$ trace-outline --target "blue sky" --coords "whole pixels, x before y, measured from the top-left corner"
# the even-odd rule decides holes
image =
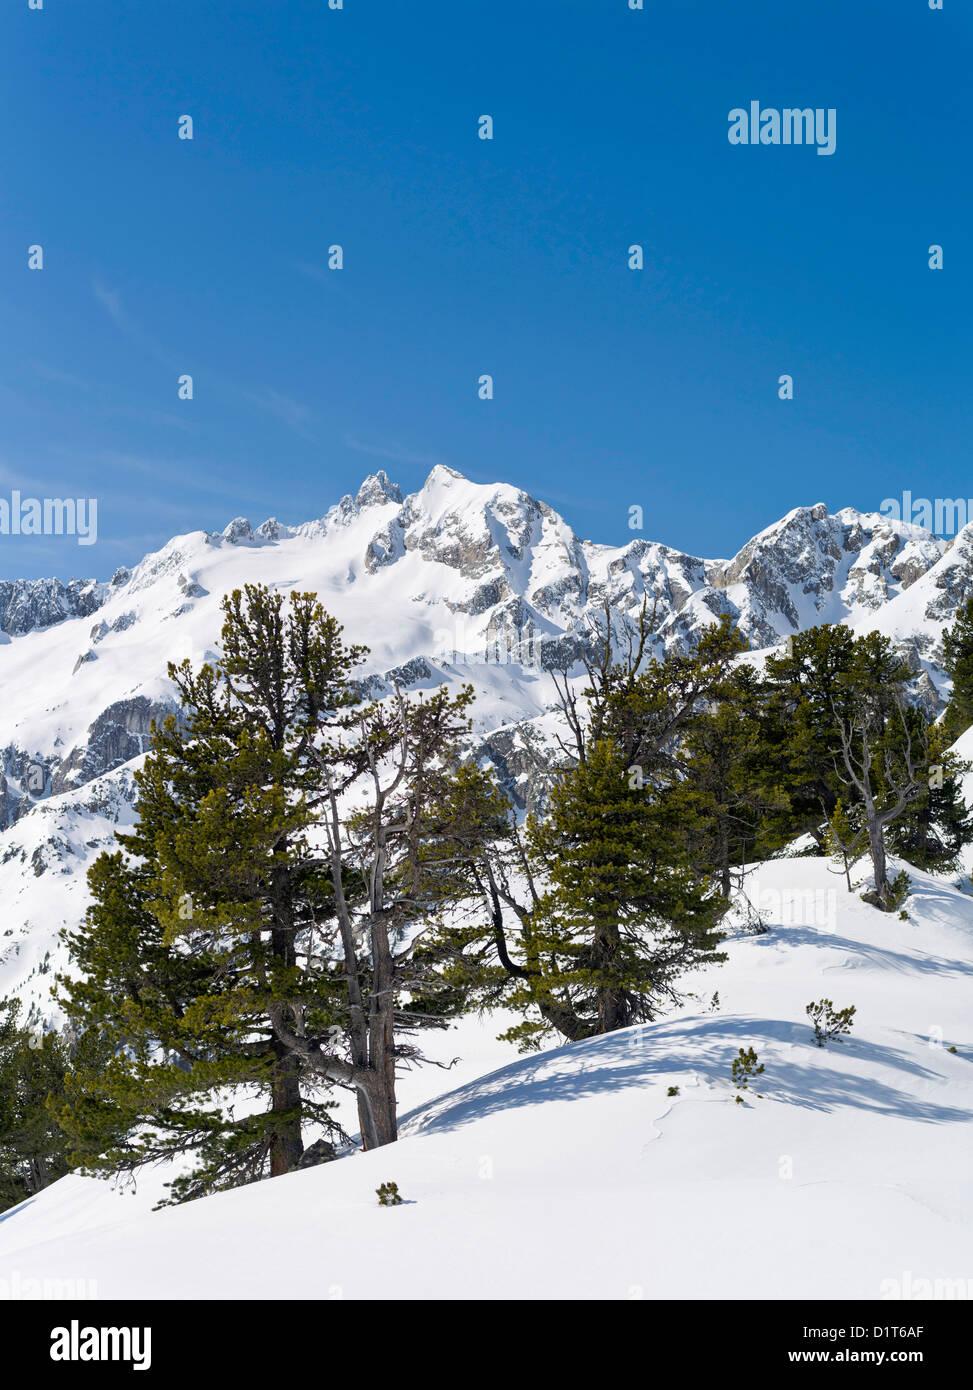
[[[511,480],[558,507],[581,535],[617,544],[630,539],[629,507],[644,507],[645,535],[705,556],[728,554],[795,504],[872,507],[908,488],[917,496],[971,496],[970,78],[973,21],[958,0],[933,13],[925,1],[647,0],[639,13],[622,0],[346,0],[340,12],[320,0],[46,0],[42,12],[8,0],[0,26],[0,90],[4,155],[0,184],[0,495],[98,497],[99,544],[81,550],[71,538],[0,537],[0,577],[110,573],[181,530],[222,527],[232,516],[309,520],[381,466],[408,491],[441,461],[481,481]],[[756,99],[765,107],[835,107],[837,149],[730,146],[727,113]],[[645,270],[628,270],[627,247],[645,245]],[[44,270],[27,270],[27,246],[44,245]],[[944,245],[944,270],[927,268],[929,244]],[[477,139],[479,115],[495,118],[494,141]],[[180,374],[193,374],[194,400],[177,399]],[[476,397],[482,372],[495,378],[493,401]],[[778,400],[780,374],[794,376],[795,399]],[[344,247],[344,270],[327,270],[332,243]],[[176,138],[180,115],[193,116],[194,140]]]

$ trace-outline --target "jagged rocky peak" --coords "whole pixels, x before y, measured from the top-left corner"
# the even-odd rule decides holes
[[[346,525],[371,509],[388,505],[401,506],[403,500],[401,490],[398,485],[390,481],[384,470],[379,470],[376,474],[368,476],[361,485],[356,495],[347,494],[334,506],[330,509],[320,523],[312,523],[310,528],[298,528],[306,534],[326,534],[332,525]]]
[[[446,465],[435,466],[420,491],[407,498],[403,512],[406,550],[417,550],[424,558],[442,563],[461,572],[467,579],[479,579],[489,575],[500,577],[529,558],[531,550],[543,540],[544,521],[564,522],[525,492],[509,484],[477,485]]]
[[[973,521],[947,543],[942,558],[922,581],[927,596],[923,616],[932,624],[943,624],[951,620],[958,608],[973,596]]]
[[[898,577],[911,582],[939,559],[946,544],[919,526],[893,521],[876,513],[862,513],[850,507],[831,515],[823,502],[810,507],[798,507],[751,539],[711,580],[715,586],[725,588],[772,565],[780,577],[790,583],[811,580],[822,590],[833,579],[843,561],[860,556],[861,566],[876,574],[891,569],[897,558],[904,559]]]
[[[384,470],[379,470],[377,473],[366,478],[361,485],[355,499],[355,504],[359,510],[371,506],[392,503],[401,505],[403,499],[399,485],[390,481]]]
[[[710,585],[728,592],[730,611],[756,645],[770,645],[792,632],[817,622],[839,620],[852,608],[877,610],[933,567],[942,555],[946,543],[921,528],[850,508],[831,515],[822,504],[797,508],[753,538],[726,565],[710,567]]]
[[[0,630],[12,636],[21,635],[34,630],[51,626],[69,618],[90,616],[105,602],[110,592],[110,586],[93,579],[72,579],[66,584],[56,578],[29,580],[0,580]]]
[[[234,544],[249,541],[254,538],[254,533],[248,520],[242,517],[237,517],[230,521],[223,530],[221,534],[229,543]]]

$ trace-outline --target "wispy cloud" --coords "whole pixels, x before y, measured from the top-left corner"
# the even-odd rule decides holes
[[[173,360],[157,342],[143,329],[126,308],[118,291],[109,288],[97,280],[93,283],[92,290],[95,298],[105,311],[118,330],[138,346],[172,371],[178,370]]]
[[[83,469],[98,475],[97,493],[101,497],[115,500],[122,506],[129,507],[133,500],[133,475],[151,480],[161,485],[151,493],[151,508],[174,514],[185,514],[186,504],[178,499],[183,496],[209,497],[225,503],[229,509],[245,504],[260,508],[272,507],[277,499],[263,492],[252,491],[240,485],[238,477],[222,478],[219,466],[210,460],[180,455],[177,459],[151,456],[132,451],[110,450],[87,451],[65,446],[52,446],[50,453],[70,466],[75,476]],[[0,484],[5,480],[5,470],[0,462]],[[140,499],[149,503],[147,494]]]
[[[21,467],[15,471],[5,462],[0,459],[0,485],[8,489],[17,489],[24,495],[54,497],[75,497],[93,494],[88,481],[79,478],[76,469],[72,469],[72,475],[69,481],[36,471],[32,464],[29,468]]]
[[[308,426],[313,417],[309,408],[302,403],[270,388],[260,393],[246,392],[247,398],[260,408],[280,419],[286,426],[301,437],[311,442],[316,442],[315,438]]]
[[[205,460],[182,460],[174,462],[125,451],[106,450],[94,456],[99,462],[125,472],[134,472],[162,483],[170,493],[180,491],[231,501],[234,505],[244,502],[263,507],[273,505],[273,499],[264,494],[241,488],[235,480],[225,480],[220,477],[215,465]],[[185,467],[188,462],[191,472]]]
[[[60,370],[45,363],[34,361],[30,364],[35,374],[45,380],[56,383],[70,386],[85,390],[91,389],[88,382],[72,374]]]
[[[156,410],[150,408],[131,406],[112,406],[108,408],[110,413],[124,416],[145,423],[170,427],[185,433],[196,433],[195,426],[187,419],[172,412]]]
[[[329,289],[336,290],[341,276],[335,272],[312,263],[298,262],[294,267],[300,274],[321,284]]]
[[[274,416],[300,437],[312,443],[317,441],[310,428],[312,413],[306,405],[270,387],[256,393],[241,387],[216,372],[209,372],[210,382],[247,400],[260,409]],[[150,335],[146,333],[126,308],[119,292],[96,280],[93,285],[94,296],[119,331],[174,372],[183,370]]]
[[[346,435],[343,442],[346,447],[361,453],[394,462],[432,468],[438,465],[452,466],[448,461],[436,455],[395,446],[381,446],[364,442],[352,436]]]

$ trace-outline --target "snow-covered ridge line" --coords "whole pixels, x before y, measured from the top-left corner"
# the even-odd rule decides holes
[[[0,652],[7,706],[0,712],[0,757],[7,780],[0,787],[5,824],[24,811],[24,796],[47,795],[97,776],[140,752],[151,719],[170,706],[172,692],[165,675],[168,660],[210,657],[220,629],[220,596],[250,580],[317,591],[355,637],[371,645],[373,657],[362,677],[376,690],[393,672],[408,685],[471,678],[478,691],[478,734],[542,718],[552,702],[544,667],[569,665],[585,652],[607,604],[619,639],[630,631],[644,602],[655,611],[655,641],[661,650],[686,648],[713,619],[729,613],[753,649],[771,648],[813,622],[838,621],[890,631],[914,666],[928,704],[941,703],[942,673],[936,662],[940,629],[970,589],[970,527],[951,546],[915,525],[847,508],[831,516],[823,505],[796,508],[752,539],[730,560],[702,559],[638,537],[618,548],[581,540],[556,511],[509,484],[476,485],[448,467],[436,466],[421,489],[408,497],[380,470],[316,521],[289,527],[272,518],[256,528],[238,517],[218,533],[200,531],[177,537],[107,584],[91,581],[0,584],[0,618],[15,635]],[[37,672],[48,703],[39,709]]]

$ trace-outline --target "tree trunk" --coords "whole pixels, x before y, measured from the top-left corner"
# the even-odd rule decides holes
[[[732,889],[731,866],[729,838],[725,824],[721,824],[720,829],[719,845],[720,885],[720,894],[726,900],[730,900]]]
[[[369,1150],[395,1142],[397,1138],[397,1108],[395,1088],[394,1022],[391,990],[386,990],[373,999],[373,1018],[369,1033],[369,1054],[370,1078],[367,1084],[358,1088],[358,1108],[364,1149]]]
[[[271,1176],[279,1176],[297,1167],[303,1154],[302,1119],[303,1105],[300,1085],[301,1059],[284,1043],[275,1037],[273,1044],[275,1061],[271,1086],[273,1123],[270,1157]],[[277,870],[271,878],[270,900],[274,924],[271,934],[271,949],[274,957],[290,970],[297,964],[290,879],[286,870]],[[289,846],[285,838],[280,845],[285,851]]]
[[[272,1112],[274,1119],[270,1153],[270,1176],[278,1176],[297,1168],[304,1151],[301,1124],[302,1102],[299,1077],[299,1059],[284,1044],[275,1041],[274,1048],[276,1058],[272,1083]]]
[[[869,840],[869,849],[875,878],[875,891],[882,910],[888,911],[889,883],[887,873],[887,865],[884,835],[884,829],[875,812],[874,805],[869,801],[866,805],[866,810]]]
[[[596,988],[599,1034],[612,1032],[628,1025],[630,1021],[627,998],[624,989],[617,985],[603,983]],[[618,946],[618,930],[615,922],[597,924],[595,928],[593,956],[596,969],[603,974],[610,974],[615,966]]]
[[[395,1046],[394,1023],[395,993],[394,965],[386,922],[375,913],[372,918],[371,930],[373,975],[371,988],[368,1027],[368,1065],[371,1075],[367,1086],[359,1087],[358,1102],[363,1144],[366,1149],[376,1148],[397,1141],[397,1117],[395,1087]]]
[[[377,1075],[373,1083],[358,1088],[358,1110],[363,1149],[369,1151],[397,1141],[397,1120],[393,1076],[391,1093],[386,1079]]]

